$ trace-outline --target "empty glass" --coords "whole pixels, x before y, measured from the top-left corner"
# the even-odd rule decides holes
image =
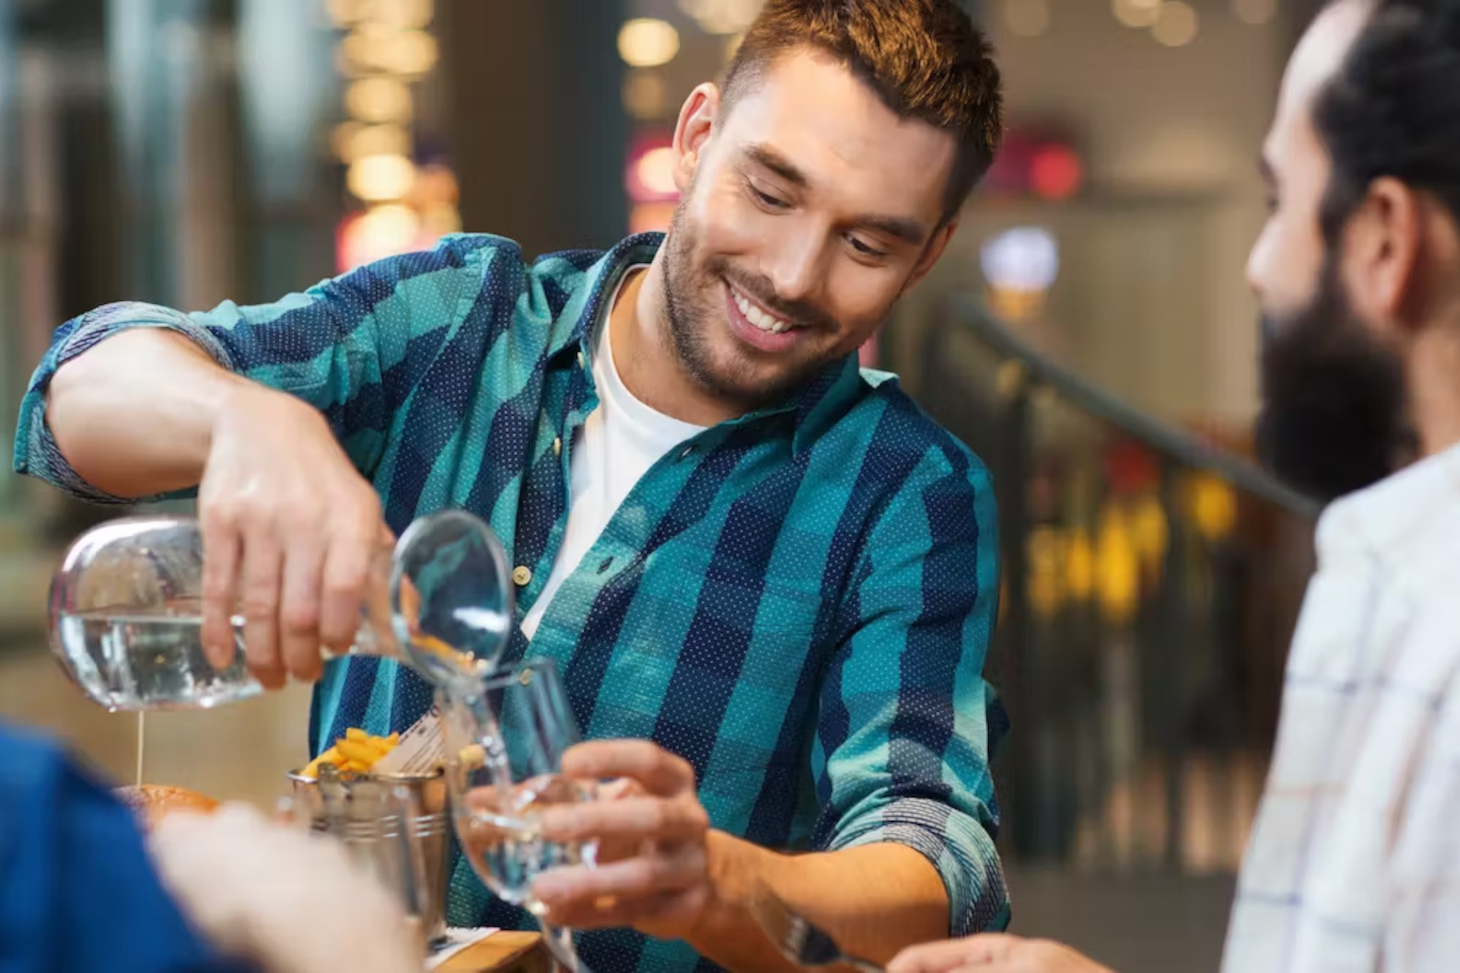
[[[565,777],[560,769],[563,753],[581,739],[556,668],[550,660],[532,660],[483,679],[480,692],[461,695],[439,693],[446,757],[446,774],[457,835],[465,855],[489,889],[506,901],[520,906],[541,920],[546,909],[531,891],[537,875],[555,867],[594,863],[596,843],[557,843],[542,838],[542,815],[553,806],[591,801],[594,796],[592,785]],[[575,971],[582,968],[573,951],[571,931],[543,926],[544,934],[561,961]]]
[[[52,582],[49,602],[50,646],[66,673],[93,700],[112,711],[210,707],[259,695],[263,689],[246,667],[242,614],[233,614],[236,649],[233,664],[219,670],[208,662],[201,640],[203,544],[198,521],[185,517],[127,517],[95,526],[72,544]],[[375,565],[356,640],[349,653],[390,657],[412,666],[436,686],[475,686],[496,664],[506,646],[513,622],[514,594],[502,545],[487,524],[465,511],[448,510],[418,519],[401,535],[391,558]]]

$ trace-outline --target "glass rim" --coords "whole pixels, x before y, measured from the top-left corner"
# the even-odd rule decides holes
[[[530,685],[532,678],[524,680],[524,674],[534,672],[548,673],[551,679],[561,682],[561,673],[555,660],[545,656],[520,660],[509,665],[497,668],[482,676],[478,684],[482,690],[490,692],[516,687],[524,688]]]

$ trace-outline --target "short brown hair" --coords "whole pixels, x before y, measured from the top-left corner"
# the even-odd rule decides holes
[[[1003,135],[1001,77],[985,35],[954,0],[769,0],[748,31],[722,79],[723,101],[728,106],[781,55],[797,49],[814,48],[831,55],[872,88],[898,117],[923,121],[952,134],[959,148],[945,198],[945,219],[953,217],[991,166]]]

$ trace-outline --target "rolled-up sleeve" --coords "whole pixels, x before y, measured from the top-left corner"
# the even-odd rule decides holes
[[[60,451],[50,430],[46,414],[46,392],[55,373],[60,367],[105,339],[123,330],[141,327],[163,328],[183,334],[207,352],[219,365],[232,371],[237,370],[226,348],[207,327],[189,315],[166,307],[138,302],[120,302],[103,306],[66,322],[55,333],[51,345],[34,372],[22,402],[15,444],[14,469],[52,484],[72,496],[97,503],[113,504],[134,502],[96,489],[76,472]]]
[[[482,294],[495,250],[488,238],[462,235],[447,238],[432,251],[393,257],[355,270],[269,304],[242,306],[228,301],[209,311],[188,313],[153,304],[126,301],[97,308],[61,325],[33,375],[21,405],[13,459],[14,470],[49,482],[76,497],[100,503],[135,502],[98,491],[77,474],[59,450],[46,420],[46,392],[58,368],[114,334],[135,328],[161,328],[186,336],[226,369],[309,402],[323,412],[356,466],[366,473],[379,460],[394,413],[419,382],[427,367],[458,330]],[[498,254],[505,259],[518,259],[515,252]]]
[[[845,636],[824,682],[813,758],[822,812],[816,835],[818,848],[834,850],[881,842],[900,843],[924,855],[941,874],[950,902],[950,936],[1006,928],[1010,914],[1004,875],[994,844],[998,813],[989,766],[990,744],[1004,732],[1006,720],[982,671],[995,618],[999,572],[994,498],[986,470],[967,452],[935,451],[925,458],[867,537],[858,575],[843,607]]]

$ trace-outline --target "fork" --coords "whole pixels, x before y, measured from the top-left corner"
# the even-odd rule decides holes
[[[829,934],[794,911],[761,882],[750,901],[749,909],[756,922],[782,953],[792,962],[801,967],[848,966],[869,973],[885,973],[883,968],[873,963],[844,953]]]

